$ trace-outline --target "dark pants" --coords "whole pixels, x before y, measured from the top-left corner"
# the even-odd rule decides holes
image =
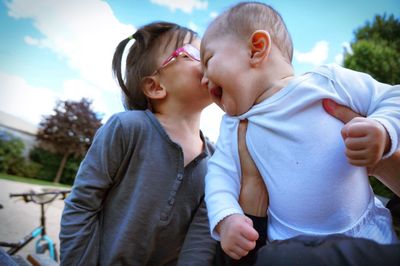
[[[400,266],[400,244],[383,245],[367,239],[359,238],[354,238],[341,235],[331,235],[326,237],[312,237],[300,236],[282,241],[275,241],[264,246],[258,250],[255,264],[256,266],[263,265],[336,265],[340,266],[347,265],[393,265]]]
[[[258,266],[263,265],[331,265],[335,266],[350,265],[386,265],[400,266],[400,243],[389,245],[383,245],[367,239],[349,237],[342,235],[332,235],[324,237],[318,237],[300,236],[285,240],[279,241],[275,241],[265,244],[267,228],[267,218],[262,218],[249,216],[253,221],[254,228],[258,231],[260,238],[257,242],[255,249],[251,251],[248,255],[240,260],[234,260],[228,257],[218,244],[217,249],[217,254],[215,262],[215,266],[250,265],[254,265]]]

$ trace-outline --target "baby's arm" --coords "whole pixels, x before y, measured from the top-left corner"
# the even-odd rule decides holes
[[[400,197],[400,148],[394,154],[387,158],[380,161],[376,164],[372,166],[368,167],[368,173],[374,176],[380,180],[384,184],[396,194]],[[340,120],[344,123],[347,123],[356,117],[360,117],[359,113],[356,113],[347,107],[337,104],[331,100],[327,99],[323,99],[323,105],[326,111],[333,116]]]
[[[220,236],[221,246],[225,253],[232,258],[237,260],[244,256],[248,254],[250,250],[254,249],[257,240],[259,236],[257,232],[253,227],[252,219],[240,214],[234,214],[225,218],[217,225],[216,230]]]
[[[219,241],[220,237],[216,229],[217,225],[226,217],[233,214],[243,214],[243,211],[238,201],[240,190],[240,168],[237,143],[237,134],[238,121],[230,117],[224,116],[221,123],[220,134],[215,151],[213,155],[208,162],[208,167],[205,179],[205,200],[207,207],[207,211],[209,219],[211,235],[215,239]]]
[[[325,75],[332,76],[335,90],[333,99],[338,103],[345,105],[361,115],[380,123],[378,124],[364,123],[359,120],[355,120],[349,123],[345,128],[355,126],[353,133],[361,127],[364,132],[368,131],[368,127],[372,129],[370,136],[375,144],[379,141],[378,147],[374,146],[373,151],[369,150],[370,154],[375,154],[375,158],[369,157],[369,162],[359,154],[351,152],[350,157],[361,157],[356,159],[355,165],[367,165],[371,166],[374,162],[376,163],[381,157],[386,158],[395,153],[400,147],[400,86],[381,83],[375,80],[367,74],[343,68],[335,65],[332,65],[326,68],[330,69],[331,73],[322,73]],[[358,147],[361,143],[353,144],[351,151],[360,150]],[[360,134],[355,132],[358,138],[362,138]],[[360,148],[365,148],[362,143]],[[374,134],[378,134],[376,140]]]
[[[391,144],[390,137],[384,126],[376,120],[361,117],[357,117],[353,119],[343,127],[341,132],[346,148],[346,155],[350,164],[357,166],[372,166],[379,162],[384,154],[390,150]]]

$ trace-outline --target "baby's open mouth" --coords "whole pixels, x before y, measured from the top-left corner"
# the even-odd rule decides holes
[[[218,87],[211,89],[210,92],[211,95],[216,98],[221,99],[223,93],[222,92],[222,88]]]

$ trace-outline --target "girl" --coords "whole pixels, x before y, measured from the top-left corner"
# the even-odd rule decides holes
[[[123,264],[136,265],[211,265],[215,250],[215,243],[209,235],[207,215],[203,199],[204,195],[204,179],[208,159],[213,151],[213,147],[202,134],[199,128],[200,116],[202,110],[212,102],[207,89],[200,84],[202,73],[199,61],[199,40],[196,33],[184,27],[172,23],[159,22],[146,25],[118,45],[113,58],[113,71],[123,92],[126,111],[113,116],[98,131],[93,143],[79,169],[71,194],[66,201],[61,223],[61,265],[119,265]],[[121,59],[126,46],[131,39],[135,40],[127,56],[125,74],[121,74]]]

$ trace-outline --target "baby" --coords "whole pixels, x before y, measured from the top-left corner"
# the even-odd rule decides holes
[[[251,223],[244,215],[238,203],[241,171],[238,154],[237,131],[240,120],[248,120],[246,141],[248,149],[268,188],[270,204],[268,211],[268,240],[286,239],[299,235],[325,235],[339,233],[350,236],[368,238],[384,244],[398,241],[392,229],[390,212],[375,198],[369,183],[366,167],[390,155],[399,148],[400,124],[400,86],[392,86],[378,82],[368,75],[333,65],[323,66],[296,78],[291,64],[293,51],[292,41],[282,18],[273,8],[263,3],[239,3],[217,17],[207,29],[201,43],[201,60],[204,72],[203,80],[214,100],[227,114],[222,119],[216,150],[209,162],[206,180],[206,201],[212,236],[218,240],[227,254],[237,259],[254,247],[254,242],[258,236]],[[354,119],[342,129],[343,124],[322,111],[321,100],[329,98],[354,110],[367,117]]]

